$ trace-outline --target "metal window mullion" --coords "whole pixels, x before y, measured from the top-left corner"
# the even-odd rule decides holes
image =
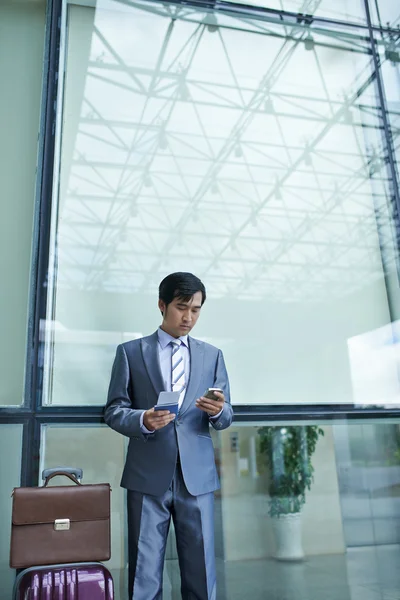
[[[24,487],[29,487],[37,485],[38,481],[38,462],[40,450],[40,426],[32,414],[23,427],[21,462],[21,470],[20,485]]]
[[[252,2],[244,3],[232,2],[228,0],[166,0],[165,6],[171,5],[186,8],[191,8],[198,11],[211,11],[229,14],[239,17],[248,17],[261,20],[265,17],[268,21],[272,19],[275,24],[285,26],[294,26],[306,29],[311,26],[315,25],[333,29],[334,27],[346,29],[357,29],[361,31],[369,30],[368,23],[349,21],[299,12],[295,12],[282,9],[274,8],[252,4]],[[398,33],[396,28],[387,27],[371,24],[372,30],[378,32],[383,31],[390,32],[394,34]],[[159,0],[145,0],[146,4],[157,6],[154,10],[155,14],[163,14],[158,11]],[[127,4],[126,0],[116,0],[123,4]]]
[[[34,217],[32,246],[31,277],[29,292],[28,325],[24,397],[24,407],[30,412],[23,430],[21,471],[21,486],[37,485],[40,448],[40,425],[36,418],[35,409],[41,401],[41,355],[40,326],[41,320],[46,318],[47,279],[51,214],[53,166],[55,135],[54,125],[57,93],[61,0],[47,0],[42,94],[40,123],[38,143],[37,174],[35,194]]]
[[[30,288],[28,340],[25,385],[25,404],[33,410],[41,403],[41,355],[40,326],[41,321],[46,319],[47,283],[52,197],[53,166],[55,139],[55,131],[54,127],[57,95],[58,69],[60,30],[61,0],[48,0],[47,4],[43,83],[37,176],[32,256],[32,276]]]

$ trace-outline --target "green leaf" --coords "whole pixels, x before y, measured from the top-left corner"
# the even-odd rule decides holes
[[[318,426],[310,425],[308,426],[268,426],[259,428],[258,433],[260,437],[260,450],[265,456],[271,475],[269,489],[270,498],[269,503],[269,514],[275,517],[286,514],[296,513],[300,511],[306,500],[306,490],[310,490],[314,477],[314,469],[310,459],[315,451],[319,437],[324,436],[324,431]]]

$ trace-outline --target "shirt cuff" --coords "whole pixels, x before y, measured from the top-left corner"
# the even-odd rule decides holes
[[[223,411],[223,409],[221,409],[221,410],[217,415],[211,416],[209,418],[210,420],[215,421],[222,415]]]
[[[144,412],[146,411],[143,411],[140,416],[140,426],[142,433],[147,434],[154,434],[155,432],[156,431],[151,431],[147,429],[143,423],[144,416]]]

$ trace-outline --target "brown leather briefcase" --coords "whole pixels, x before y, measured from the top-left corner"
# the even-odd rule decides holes
[[[66,471],[51,470],[51,474],[46,479],[43,487],[15,488],[13,492],[12,522],[10,564],[11,568],[23,568],[33,566],[75,562],[104,561],[110,559],[110,495],[111,489],[109,484],[82,485],[74,475]],[[48,482],[57,475],[65,475],[73,481],[74,485],[51,487],[47,487]]]

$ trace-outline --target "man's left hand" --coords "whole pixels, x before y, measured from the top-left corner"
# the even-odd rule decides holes
[[[200,397],[196,402],[196,406],[201,410],[207,413],[211,417],[215,416],[220,413],[223,408],[225,400],[223,393],[215,391],[214,393],[218,400],[211,400],[204,397]]]

